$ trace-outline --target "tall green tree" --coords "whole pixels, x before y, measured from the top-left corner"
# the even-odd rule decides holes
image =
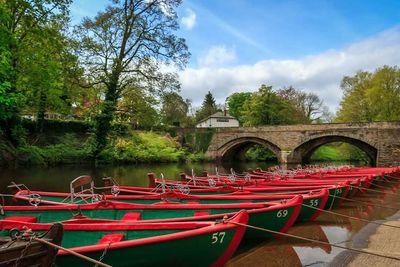
[[[20,84],[20,90],[23,91],[26,99],[26,107],[22,110],[37,114],[37,128],[38,132],[42,131],[46,112],[68,115],[72,114],[72,105],[75,99],[75,95],[79,93],[79,87],[74,84],[73,79],[83,74],[77,65],[77,59],[69,52],[69,42],[62,33],[63,21],[59,21],[59,23],[54,22],[45,29],[43,31],[44,38],[38,39],[32,38],[30,42],[31,46],[26,48],[24,52],[30,55],[20,61],[22,66],[20,72],[24,80]]]
[[[341,122],[348,122],[352,121],[363,122],[368,122],[373,121],[373,116],[370,103],[367,102],[366,93],[367,89],[371,87],[372,74],[368,72],[363,71],[359,71],[353,76],[346,76],[342,78],[341,84],[341,88],[343,92],[343,97],[340,103],[340,106],[337,115],[336,121]]]
[[[0,120],[1,125],[5,130],[5,134],[14,146],[20,145],[23,141],[22,128],[20,124],[20,112],[25,100],[24,95],[21,89],[26,82],[26,75],[32,74],[23,72],[25,60],[33,55],[27,51],[31,48],[32,40],[45,40],[48,36],[46,33],[49,25],[63,17],[68,16],[68,7],[71,1],[69,0],[47,0],[43,1],[25,0],[1,0],[0,11],[1,26],[0,27],[0,47],[2,66],[7,73],[1,77],[2,81],[0,80],[2,95],[0,102],[4,115]]]
[[[377,69],[373,72],[360,71],[353,76],[345,76],[342,81],[341,86],[343,92],[343,96],[337,116],[337,122],[343,122],[358,121],[362,122],[400,120],[400,69],[396,66],[384,66]]]
[[[229,110],[229,114],[238,119],[241,124],[243,124],[244,123],[243,114],[244,103],[251,98],[252,94],[251,92],[237,92],[230,95],[227,99],[227,105]]]
[[[162,98],[162,103],[161,114],[163,122],[168,125],[180,125],[186,119],[188,111],[189,111],[190,101],[188,100],[185,101],[178,93],[174,92],[169,92],[164,94]]]
[[[218,110],[218,108],[215,100],[211,92],[209,90],[207,94],[206,94],[201,107],[196,113],[196,120],[199,121],[217,112]]]
[[[278,90],[277,93],[279,96],[293,104],[295,108],[294,112],[291,116],[299,123],[308,123],[318,121],[323,117],[324,113],[324,106],[323,102],[319,97],[319,96],[313,93],[307,93],[303,91],[297,89],[292,86],[288,86]],[[326,107],[325,110],[326,113]]]
[[[133,125],[139,128],[150,128],[159,124],[160,120],[160,117],[157,110],[154,107],[159,103],[153,96],[146,94],[143,89],[139,88],[129,88],[122,93],[121,101],[119,102],[118,109],[118,114],[117,118],[119,118],[124,121],[127,121]]]
[[[293,112],[293,107],[290,102],[280,97],[277,93],[273,91],[271,86],[261,85],[258,91],[254,93],[250,99],[244,103],[243,116],[245,126],[269,125],[286,124],[291,124],[295,122],[291,115]]]
[[[184,67],[189,56],[184,39],[177,37],[174,33],[179,27],[175,10],[181,2],[180,0],[114,0],[104,11],[100,12],[93,19],[85,18],[81,25],[76,29],[80,58],[85,67],[90,80],[95,84],[103,84],[105,89],[101,110],[96,119],[95,136],[95,144],[92,155],[96,159],[107,143],[107,138],[117,105],[123,91],[130,87],[144,88],[149,92],[159,92],[167,88],[178,89],[177,76],[173,73],[167,73],[162,68],[163,64],[175,63],[178,67]]]
[[[370,105],[370,109],[373,115],[373,120],[378,121],[391,121],[400,119],[400,69],[396,66],[391,67],[385,66],[376,70],[372,77],[370,89],[369,87],[365,93],[367,101]]]

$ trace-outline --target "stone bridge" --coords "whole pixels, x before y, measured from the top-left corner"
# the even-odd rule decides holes
[[[216,128],[207,151],[207,155],[211,158],[217,160],[238,159],[242,158],[247,150],[254,144],[259,144],[269,149],[275,154],[278,159],[279,163],[307,163],[315,150],[319,147],[328,143],[335,142],[343,142],[351,144],[359,148],[367,154],[370,159],[372,164],[378,166],[389,166],[400,161],[400,122],[376,122],[372,123],[321,124],[278,126],[247,127],[231,128]]]

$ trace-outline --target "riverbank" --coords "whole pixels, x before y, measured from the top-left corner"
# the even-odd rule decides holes
[[[372,226],[365,229],[358,234],[359,238],[367,240],[366,244],[362,248],[363,250],[384,255],[387,256],[400,258],[400,232],[395,228],[383,226],[375,227]],[[343,267],[348,267],[371,266],[379,267],[394,266],[400,266],[400,260],[397,260],[366,254],[348,252],[344,252],[335,258],[335,260],[328,266]],[[400,227],[400,219],[395,220],[390,220],[384,222],[387,224]],[[395,216],[400,218],[400,215]]]
[[[100,164],[134,164],[141,163],[194,162],[207,161],[204,151],[195,151],[189,146],[183,145],[177,137],[173,137],[168,133],[159,133],[148,131],[131,131],[129,134],[112,136],[109,141],[108,145],[101,153],[97,163]],[[0,140],[0,166],[15,166],[20,165],[24,166],[35,165],[47,166],[71,164],[89,164],[93,162],[91,155],[93,139],[90,134],[65,133],[65,134],[44,135],[33,142],[24,144],[16,149],[5,142]]]
[[[377,232],[369,238],[369,242],[366,250],[372,252],[383,253],[388,256],[397,257],[400,259],[400,233],[398,229],[391,228],[383,226],[377,228]],[[400,266],[400,261],[387,258],[383,258],[365,254],[359,254],[347,265],[348,267],[369,266],[381,267],[392,266]],[[389,221],[385,223],[387,224],[394,225],[400,227],[400,221],[398,220],[396,221]]]

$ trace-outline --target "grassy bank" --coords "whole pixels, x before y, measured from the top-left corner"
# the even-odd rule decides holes
[[[318,148],[311,157],[311,161],[331,161],[329,162],[338,161],[352,161],[369,162],[367,155],[362,151],[354,146],[346,143],[341,143],[332,143]]]
[[[205,152],[191,152],[189,148],[181,146],[177,139],[164,132],[138,131],[129,130],[124,132],[123,134],[117,133],[112,136],[108,145],[101,154],[98,163],[105,164],[129,164],[133,163],[166,162],[199,161],[205,161]],[[71,164],[79,164],[92,162],[91,156],[92,142],[93,139],[89,133],[64,132],[52,132],[52,134],[45,134],[30,144],[23,145],[17,149],[13,149],[8,143],[0,140],[0,165],[44,165]]]

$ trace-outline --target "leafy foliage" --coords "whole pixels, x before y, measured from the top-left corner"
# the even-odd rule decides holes
[[[277,161],[276,155],[271,151],[270,150],[265,148],[260,145],[255,145],[249,149],[246,153],[245,156],[247,160],[252,161]]]
[[[396,66],[393,67],[387,66],[378,69],[373,73],[361,71],[353,76],[345,76],[342,81],[341,85],[344,95],[337,116],[337,122],[343,122],[357,121],[360,122],[383,121],[400,120],[400,69]]]
[[[245,122],[243,117],[243,113],[244,103],[251,98],[252,94],[251,92],[237,92],[230,95],[227,99],[227,103],[230,115],[238,119],[241,124]]]
[[[295,122],[293,117],[289,114],[292,114],[294,109],[290,102],[279,97],[278,94],[273,91],[271,86],[262,85],[257,92],[253,94],[251,98],[244,103],[243,114],[244,125],[247,126],[268,125],[285,124],[292,124]]]
[[[370,161],[367,155],[362,151],[356,147],[350,144],[338,142],[335,142],[319,147],[313,154],[310,160],[317,161],[360,161],[368,163]]]
[[[163,120],[164,124],[169,125],[174,125],[178,126],[184,121],[187,116],[190,104],[190,101],[188,100],[185,101],[178,93],[174,92],[170,92],[165,94],[162,98],[162,106],[161,113]]]
[[[184,153],[182,150],[178,149],[178,145],[175,141],[168,137],[161,137],[153,133],[139,133],[132,136],[131,139],[123,138],[115,138],[106,149],[102,152],[101,157],[102,160],[128,163],[147,162],[176,162],[183,159]]]
[[[325,115],[323,102],[316,94],[312,93],[307,93],[303,91],[298,90],[291,86],[285,87],[277,91],[277,94],[284,99],[288,101],[292,104],[294,108],[294,112],[291,116],[295,119],[296,122],[301,123],[308,123],[317,121],[322,119]]]
[[[177,15],[174,9],[180,4],[181,0],[161,0],[157,1],[137,0],[116,0],[104,11],[100,12],[92,19],[87,18],[76,29],[78,40],[77,44],[81,62],[85,67],[91,81],[104,86],[104,99],[102,103],[100,113],[96,116],[95,145],[93,152],[94,159],[98,157],[102,150],[106,147],[108,134],[120,99],[124,90],[128,88],[144,88],[151,93],[163,91],[168,88],[177,89],[179,85],[175,74],[161,71],[162,64],[174,63],[180,67],[185,65],[189,55],[184,39],[178,38],[172,33],[178,29]]]
[[[122,98],[118,106],[117,119],[128,122],[137,128],[140,127],[150,128],[155,126],[159,124],[160,117],[157,111],[154,106],[158,104],[158,101],[152,96],[145,93],[143,89],[139,88],[130,88],[122,93]]]
[[[42,74],[42,72],[26,71],[27,68],[34,67],[30,64],[35,61],[34,56],[38,55],[50,47],[48,30],[50,25],[54,25],[61,19],[66,18],[67,14],[67,9],[71,1],[69,0],[53,0],[39,1],[17,0],[11,0],[7,1],[2,1],[0,12],[0,43],[0,66],[2,70],[0,72],[0,88],[2,95],[0,102],[4,111],[0,115],[1,123],[6,129],[6,134],[9,140],[16,146],[24,144],[24,132],[21,128],[19,116],[21,109],[24,104],[24,92],[23,88],[35,88],[33,84],[38,81],[43,82],[45,78],[36,77],[38,73]],[[45,48],[41,46],[35,45],[38,43],[47,44]]]

